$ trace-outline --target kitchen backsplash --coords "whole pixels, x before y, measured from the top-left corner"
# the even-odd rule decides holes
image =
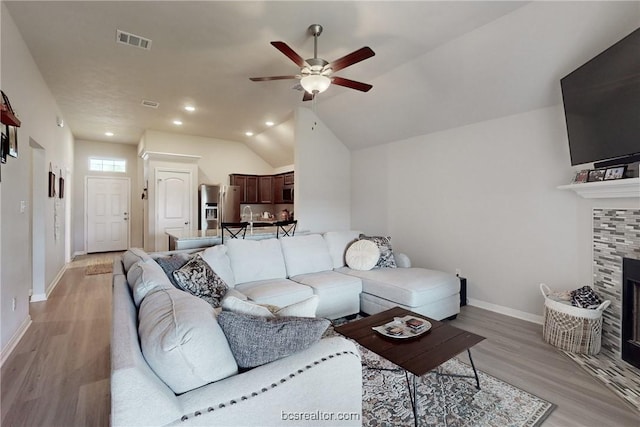
[[[286,209],[289,213],[293,213],[294,205],[292,204],[241,204],[241,213],[245,213],[248,217],[248,209],[245,209],[245,206],[249,206],[253,215],[253,220],[255,221],[261,219],[264,212],[268,212],[272,217],[274,219],[280,220],[281,219],[280,215],[282,211]],[[243,216],[242,219],[244,221],[249,221],[249,218]]]

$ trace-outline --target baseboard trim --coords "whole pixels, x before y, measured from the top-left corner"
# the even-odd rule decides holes
[[[14,334],[5,347],[0,353],[0,365],[1,367],[11,354],[26,332],[30,326],[32,322],[30,315],[28,315],[18,329]]]
[[[30,297],[30,302],[46,301],[60,281],[67,269],[69,264],[65,264],[59,271],[49,287],[44,294],[35,294]]]
[[[507,307],[483,301],[471,298],[469,298],[468,303],[469,305],[484,309],[501,314],[516,318],[538,324],[543,324],[543,317],[529,313]]]
[[[72,258],[72,259],[76,257],[77,256],[85,255],[88,253],[85,251],[77,251],[73,253]]]

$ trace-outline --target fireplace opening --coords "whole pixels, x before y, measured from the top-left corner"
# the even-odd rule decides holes
[[[640,368],[640,259],[623,258],[622,321],[622,359],[635,367]]]

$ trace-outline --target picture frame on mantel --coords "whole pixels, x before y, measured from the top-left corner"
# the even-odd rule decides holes
[[[620,166],[609,168],[607,169],[605,173],[604,180],[610,180],[621,179],[625,177],[626,170],[627,166],[623,165],[624,166]]]
[[[588,181],[590,169],[585,169],[580,171],[576,174],[576,175],[574,179],[574,183],[584,183]]]
[[[596,169],[590,171],[588,177],[588,182],[596,182],[603,181],[606,171],[606,169]]]

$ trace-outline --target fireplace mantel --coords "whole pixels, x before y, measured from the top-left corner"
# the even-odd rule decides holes
[[[591,199],[602,198],[640,198],[640,178],[628,178],[626,179],[594,182],[580,183],[559,186],[558,189],[563,190],[570,190],[574,191],[583,198]]]

